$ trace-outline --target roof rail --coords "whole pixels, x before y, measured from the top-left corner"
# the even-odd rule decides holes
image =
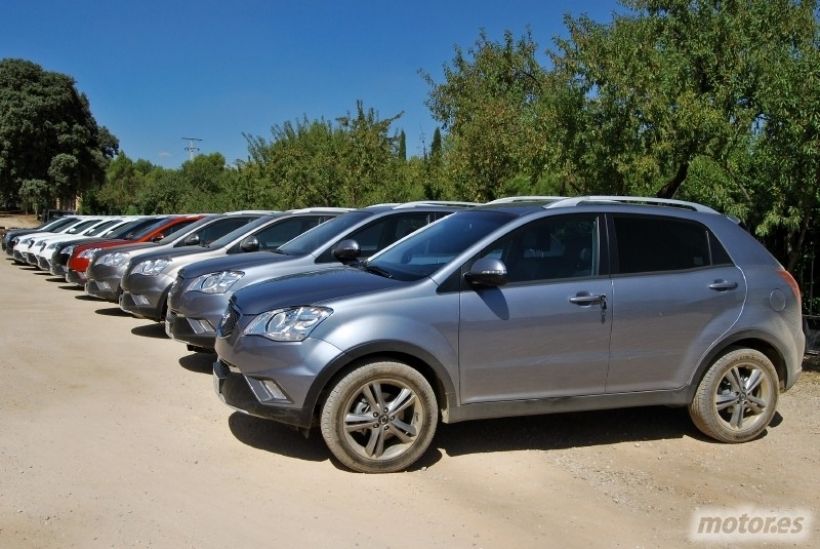
[[[402,203],[395,206],[396,209],[408,208],[415,206],[433,205],[450,206],[460,206],[469,207],[479,205],[475,202],[457,201],[427,200],[421,200],[419,201],[414,201]]]
[[[354,208],[338,207],[307,207],[303,208],[287,210],[283,213],[289,214],[308,213],[346,213],[354,210]]]
[[[549,196],[531,195],[529,196],[510,196],[496,199],[486,203],[488,205],[532,201],[557,201],[566,199],[568,197],[560,196]]]
[[[707,206],[697,203],[679,200],[650,197],[622,196],[597,196],[584,196],[568,198],[554,202],[545,206],[545,208],[554,208],[575,206],[587,203],[596,202],[622,203],[628,204],[675,207],[687,209],[699,212],[717,214],[717,211]]]
[[[271,214],[280,213],[280,211],[276,210],[238,210],[236,211],[232,211],[224,212],[225,215],[248,214],[258,214],[267,215]]]

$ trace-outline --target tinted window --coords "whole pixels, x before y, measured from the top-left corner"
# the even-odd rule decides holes
[[[217,248],[221,248],[233,242],[238,238],[250,233],[256,228],[265,225],[271,221],[271,216],[265,216],[241,226],[227,233],[210,243],[209,247],[216,249]]]
[[[364,227],[351,233],[343,238],[356,240],[360,247],[362,257],[369,257],[380,251],[396,241],[426,225],[438,218],[440,214],[428,212],[416,212],[412,213],[385,215]],[[323,262],[335,261],[330,248],[319,257],[318,261]]]
[[[454,214],[427,228],[386,250],[369,261],[368,265],[379,269],[399,280],[412,281],[429,276],[490,233],[514,219],[514,215],[493,211],[471,211]]]
[[[294,218],[281,221],[259,231],[255,235],[259,242],[260,250],[270,250],[275,249],[306,231],[318,225],[323,218],[317,217],[303,217],[301,218]]]
[[[707,229],[699,223],[671,218],[636,216],[613,216],[617,241],[618,263],[618,272],[627,274],[632,273],[680,270],[704,267],[710,265],[710,253]]]
[[[104,231],[110,228],[111,226],[121,222],[122,220],[116,219],[118,220],[111,220],[100,224],[96,226],[91,230],[85,233],[88,236],[94,236],[100,234]]]
[[[221,219],[202,229],[198,232],[201,246],[206,246],[213,241],[237,228],[257,218],[249,217],[237,217],[231,218]]]
[[[492,257],[502,260],[507,268],[509,282],[521,282],[595,276],[599,271],[599,218],[593,215],[574,215],[542,219],[531,223],[507,235],[488,248],[480,257]]]
[[[320,225],[282,245],[277,251],[289,255],[303,255],[311,253],[344,231],[373,215],[373,212],[367,211],[357,211],[345,214]]]
[[[87,229],[95,224],[100,222],[99,218],[94,220],[89,220],[78,224],[73,227],[65,232],[68,234],[76,234],[82,231]]]
[[[122,238],[129,239],[133,239],[134,235],[138,234],[147,227],[152,226],[157,222],[156,218],[145,219],[137,220],[123,226],[117,228],[108,236],[113,239],[118,239]]]
[[[167,238],[177,232],[188,227],[196,222],[195,220],[187,220],[175,224],[171,226],[166,228],[163,232],[164,238],[162,239],[164,244],[168,242]]]

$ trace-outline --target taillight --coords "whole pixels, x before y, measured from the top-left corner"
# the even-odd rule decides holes
[[[781,267],[778,271],[778,273],[792,290],[794,295],[799,305],[801,302],[801,292],[798,284],[794,277],[786,270]]]

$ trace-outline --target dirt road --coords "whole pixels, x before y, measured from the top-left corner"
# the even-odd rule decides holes
[[[0,358],[4,381],[0,406],[0,547],[456,547],[686,547],[690,515],[697,506],[766,506],[811,509],[815,515],[811,543],[817,543],[820,502],[820,373],[809,372],[781,399],[780,416],[762,439],[735,447],[709,442],[696,433],[683,410],[656,408],[537,417],[442,426],[423,464],[412,472],[383,476],[356,475],[336,467],[318,435],[307,439],[285,427],[231,412],[213,394],[210,370],[211,356],[193,354],[166,338],[160,325],[125,316],[112,304],[91,300],[49,275],[0,261]]]

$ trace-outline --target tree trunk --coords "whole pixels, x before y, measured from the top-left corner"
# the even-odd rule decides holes
[[[664,186],[660,189],[656,195],[657,198],[664,198],[666,199],[673,198],[679,188],[685,180],[688,174],[689,162],[687,161],[678,167],[678,169],[674,176],[664,184]]]

